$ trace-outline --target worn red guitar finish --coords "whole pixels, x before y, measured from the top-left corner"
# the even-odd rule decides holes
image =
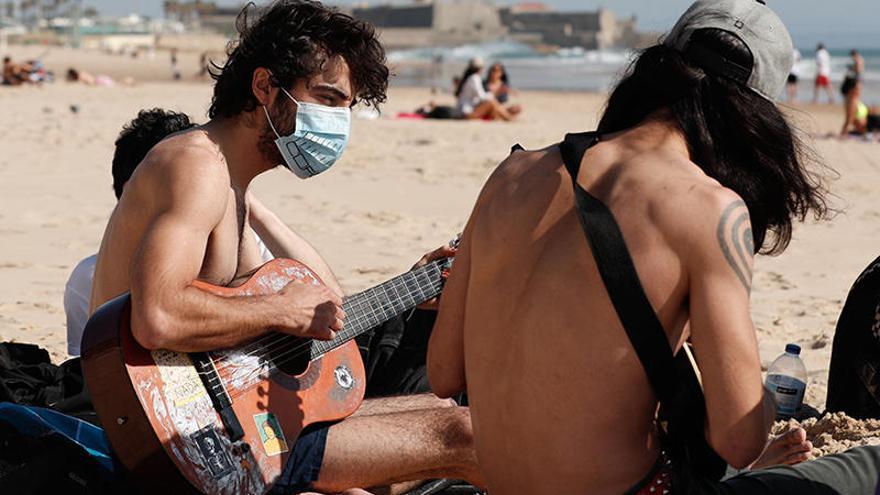
[[[343,419],[353,413],[362,402],[365,389],[364,367],[354,338],[392,317],[438,295],[452,259],[434,261],[360,293],[345,298],[346,326],[330,341],[315,341],[272,332],[237,348],[206,353],[182,353],[164,350],[150,351],[140,346],[132,336],[130,325],[130,299],[127,293],[100,307],[87,324],[83,339],[83,371],[91,397],[115,453],[132,475],[151,491],[159,489],[175,494],[197,491],[212,494],[265,494],[284,467],[299,434],[307,425]],[[278,259],[265,264],[243,285],[229,289],[194,281],[195,287],[225,297],[257,296],[277,292],[289,283],[322,284],[309,268],[293,260]]]

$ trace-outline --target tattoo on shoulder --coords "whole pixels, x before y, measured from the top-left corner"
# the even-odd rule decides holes
[[[716,232],[718,242],[727,262],[734,271],[747,291],[750,292],[751,286],[752,272],[749,261],[754,255],[754,241],[747,206],[742,200],[737,200],[728,205],[722,213]]]

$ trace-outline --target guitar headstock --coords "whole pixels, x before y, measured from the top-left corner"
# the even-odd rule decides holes
[[[444,281],[447,278],[450,270],[454,260],[453,256],[439,260],[438,259],[438,263],[441,271],[441,276]],[[461,233],[458,233],[455,238],[448,243],[451,248],[458,248],[461,242]]]

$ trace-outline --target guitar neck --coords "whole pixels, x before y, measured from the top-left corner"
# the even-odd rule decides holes
[[[343,307],[346,317],[343,330],[339,331],[334,339],[327,341],[312,341],[311,358],[314,359],[362,334],[378,325],[439,295],[443,286],[442,274],[447,260],[438,260],[400,275],[367,290],[348,296],[344,299]]]

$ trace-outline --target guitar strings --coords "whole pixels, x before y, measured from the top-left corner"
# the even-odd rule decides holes
[[[431,284],[431,279],[437,275],[429,272],[434,268],[438,268],[446,260],[437,260],[426,265],[402,274],[387,282],[394,282],[391,286],[397,293],[397,288],[404,287],[410,288],[404,278],[408,275],[415,279],[418,288],[426,282]],[[279,332],[271,332],[239,348],[235,354],[236,357],[245,357],[254,355],[254,351],[259,351],[288,338],[298,339],[297,337]],[[344,303],[351,303],[350,309],[354,313],[364,310],[370,301],[365,296],[370,292],[376,292],[378,288],[383,288],[384,296],[391,297],[384,289],[385,284],[381,284],[347,297]],[[225,355],[215,359],[215,363],[227,361]],[[425,280],[419,279],[421,275]],[[357,314],[354,321],[357,322]]]
[[[286,334],[279,332],[270,332],[237,349],[237,355],[250,355],[252,350],[253,351],[272,344],[269,343],[274,340],[277,341],[279,336],[283,338]],[[346,298],[346,303],[350,300],[355,299],[362,293],[358,293]]]
[[[352,303],[348,310],[353,314],[346,318],[356,324],[364,324],[371,316],[375,317],[377,312],[369,302],[368,296],[375,297],[375,295],[367,292],[377,292],[377,288],[382,288],[382,295],[389,299],[391,295],[384,284],[351,296],[345,301]],[[298,337],[278,332],[272,332],[271,337],[252,344],[241,349],[233,355],[237,360],[258,354],[265,355],[263,351],[269,349],[273,346],[291,340],[310,340],[305,338]],[[436,279],[437,275],[428,273],[432,267],[425,267],[429,268],[421,273],[411,274],[416,284],[416,289],[425,297],[422,285],[435,283],[432,278]],[[405,286],[408,292],[404,294],[415,301],[415,290],[410,289],[410,284],[402,278],[390,286],[394,291],[398,299],[403,299],[397,289]],[[215,368],[219,364],[225,367],[234,366],[234,362],[230,364],[225,364],[232,361],[229,355],[224,355],[214,360]],[[382,317],[385,318],[385,303],[379,309],[383,313]],[[391,300],[391,312],[394,312],[394,304]],[[426,280],[420,280],[418,275],[423,275]]]
[[[303,342],[277,355],[273,356],[260,350],[250,355],[258,355],[268,362],[268,366],[273,373],[281,366],[305,354],[305,352],[296,352],[308,347],[308,352],[311,353],[313,345],[319,346],[323,345],[327,347],[322,353],[328,352],[375,325],[366,325],[371,323],[367,317],[356,318],[356,323],[361,323],[361,329],[354,325],[348,329],[341,330],[334,339],[329,341],[319,341],[312,339],[305,339],[288,336],[292,340]],[[387,306],[383,305],[380,309],[382,313],[381,318],[373,320],[381,322],[398,313],[392,305],[389,309],[390,317],[385,310]],[[431,287],[433,294],[425,299],[426,300],[434,295],[438,294],[442,285],[440,280],[436,280]],[[254,374],[260,374],[267,365],[265,364],[253,370]],[[417,304],[413,297],[413,304],[407,305],[411,307]],[[222,368],[223,371],[235,364]],[[250,379],[250,373],[244,377]]]
[[[333,342],[334,344],[324,352],[328,352],[349,340],[356,332],[351,332],[343,339],[335,339],[332,341],[315,341],[311,340],[303,344],[290,349],[281,355],[277,356],[273,359],[264,361],[262,365],[250,371],[241,377],[237,377],[235,381],[241,381],[246,383],[259,376],[265,373],[270,376],[280,370],[280,367],[289,362],[308,353],[311,354],[311,347],[313,343],[328,342]],[[246,392],[254,384],[246,384],[240,392],[231,397],[236,397]],[[442,284],[438,282],[434,288],[434,292],[439,293]],[[308,348],[303,352],[304,347]]]
[[[399,276],[388,285],[383,284],[350,296],[346,301],[351,303],[349,310],[353,314],[346,319],[353,322],[352,328],[341,330],[332,341],[320,341],[274,332],[268,338],[263,337],[241,349],[249,352],[238,352],[233,355],[225,355],[213,360],[218,373],[236,365],[232,358],[239,359],[258,355],[263,358],[271,357],[271,353],[281,350],[291,341],[304,341],[300,344],[274,357],[274,361],[304,347],[310,346],[314,343],[333,342],[342,339],[347,339],[359,330],[358,326],[367,323],[381,313],[381,318],[386,319],[397,313],[391,291],[401,301],[408,297],[415,303],[417,290],[424,301],[437,294],[426,295],[423,286],[429,284],[434,291],[439,290],[439,266],[442,262],[432,262],[417,273],[415,270]],[[383,291],[381,295],[390,300],[390,305],[386,302],[377,308],[370,304],[369,296],[375,296],[379,289]],[[410,280],[406,280],[405,275],[410,275]],[[411,287],[415,281],[415,290]],[[437,273],[429,273],[435,269]],[[397,289],[405,289],[403,293]],[[387,311],[391,316],[386,315]],[[335,348],[338,344],[330,348]]]

